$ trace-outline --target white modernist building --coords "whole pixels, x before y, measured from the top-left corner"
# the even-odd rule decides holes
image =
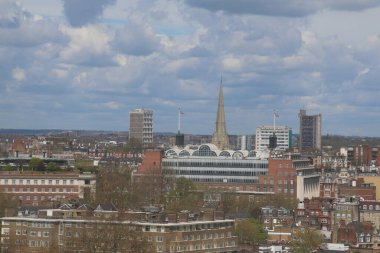
[[[175,177],[185,177],[197,183],[210,183],[257,184],[260,175],[266,175],[268,170],[268,157],[264,155],[261,156],[257,153],[253,151],[249,152],[245,150],[234,151],[230,150],[220,150],[213,144],[203,144],[198,147],[192,147],[188,146],[183,149],[174,148],[166,151],[165,156],[162,161],[162,167],[163,171]]]
[[[256,141],[255,148],[258,152],[260,150],[264,150],[268,149],[269,143],[269,137],[273,136],[273,132],[277,138],[277,145],[276,149],[281,150],[285,150],[289,149],[292,145],[292,129],[287,126],[271,126],[267,125],[265,126],[261,126],[256,128]]]

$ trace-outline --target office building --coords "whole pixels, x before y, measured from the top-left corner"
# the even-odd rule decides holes
[[[229,147],[229,140],[226,128],[225,114],[224,111],[224,101],[223,94],[222,81],[220,84],[219,98],[218,101],[218,108],[216,122],[215,127],[215,131],[212,137],[212,144],[213,144],[220,149],[228,149]]]
[[[256,142],[255,149],[258,150],[264,150],[268,149],[270,141],[269,141],[271,136],[273,136],[273,132],[274,133],[277,139],[277,145],[276,149],[281,150],[286,150],[292,147],[292,129],[287,126],[276,126],[276,127],[267,125],[268,126],[261,126],[256,128]]]
[[[131,111],[130,111],[129,115],[130,117],[129,134],[129,138],[130,142],[133,139],[138,141],[145,146],[150,146],[153,142],[153,112],[152,110],[142,109],[135,109]]]
[[[321,114],[315,115],[306,115],[306,110],[300,110],[299,117],[300,122],[300,126],[299,147],[301,151],[320,150],[321,150],[322,145],[321,130],[322,122],[322,118]]]
[[[254,191],[259,180],[259,175],[266,175],[268,170],[268,159],[256,156],[255,152],[242,151],[220,150],[213,144],[203,144],[197,147],[192,147],[188,146],[183,149],[174,148],[166,151],[165,156],[162,160],[162,167],[163,173],[177,178],[184,177],[191,180],[201,189],[219,188],[220,189],[233,189],[237,191],[247,190]]]

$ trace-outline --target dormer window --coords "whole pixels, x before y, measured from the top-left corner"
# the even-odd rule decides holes
[[[359,242],[364,242],[364,235],[362,232],[359,237]]]

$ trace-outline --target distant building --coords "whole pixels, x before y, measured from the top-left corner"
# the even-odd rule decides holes
[[[301,151],[314,150],[321,150],[322,144],[321,132],[322,122],[322,116],[321,114],[315,115],[306,115],[306,110],[300,110],[299,116],[300,124],[300,128],[299,147]]]
[[[244,150],[251,151],[252,149],[252,136],[250,135],[242,135],[237,138],[237,148],[240,150]]]
[[[261,126],[256,128],[256,150],[264,150],[268,148],[269,146],[269,140],[270,138],[273,134],[274,133],[277,139],[277,147],[275,147],[279,150],[285,150],[289,149],[292,145],[292,129],[287,126],[277,126],[276,125],[275,130],[273,126]]]
[[[144,146],[148,146],[152,144],[153,142],[153,112],[152,110],[142,109],[135,109],[129,112],[130,119],[129,126],[129,140],[135,139],[136,140],[141,142]]]
[[[368,166],[371,164],[372,156],[372,150],[370,146],[366,145],[360,145],[356,146],[349,146],[347,149],[347,159],[349,163],[353,166]],[[372,160],[376,160],[377,152],[375,156],[376,157]]]

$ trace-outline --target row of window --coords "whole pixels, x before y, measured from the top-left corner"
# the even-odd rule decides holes
[[[74,188],[14,188],[16,187],[9,188],[5,187],[4,190],[4,192],[16,192],[20,193],[25,192],[36,192],[34,193],[40,192],[38,193],[45,192],[78,192],[78,189]]]
[[[235,178],[217,178],[199,177],[191,177],[187,178],[194,182],[213,183],[251,183],[256,184],[258,183],[258,179],[252,178],[241,178],[243,179]]]
[[[266,163],[255,163],[251,161],[247,160],[247,162],[241,162],[243,161],[235,162],[231,162],[225,161],[227,162],[219,161],[177,161],[163,161],[162,163],[163,167],[203,167],[224,168],[231,168],[229,169],[238,168],[260,168],[264,169],[268,168],[268,164]]]
[[[217,248],[234,247],[235,245],[235,241],[231,240],[232,241],[221,241],[212,243],[212,242],[200,244],[195,244],[171,246],[170,251],[171,252],[180,252],[198,250],[203,250]],[[162,252],[163,249],[162,246],[157,246],[157,252]]]
[[[358,207],[363,210],[376,210],[380,210],[380,205],[368,205],[368,209],[367,209],[367,205],[365,204],[361,205]]]
[[[9,184],[16,185],[47,185],[45,184],[52,185],[67,185],[69,184],[74,186],[75,180],[72,179],[70,180],[63,179],[65,180],[59,179],[54,179],[56,180],[50,179],[47,180],[43,179],[33,179],[35,180],[27,179],[2,179],[0,182],[3,185],[11,185]]]
[[[17,229],[16,231],[16,235],[28,235],[32,237],[49,237],[49,231],[30,231]]]
[[[226,176],[253,176],[266,175],[266,171],[248,171],[224,170],[179,170],[175,169],[177,170],[173,170],[174,174],[179,175],[207,175]]]

